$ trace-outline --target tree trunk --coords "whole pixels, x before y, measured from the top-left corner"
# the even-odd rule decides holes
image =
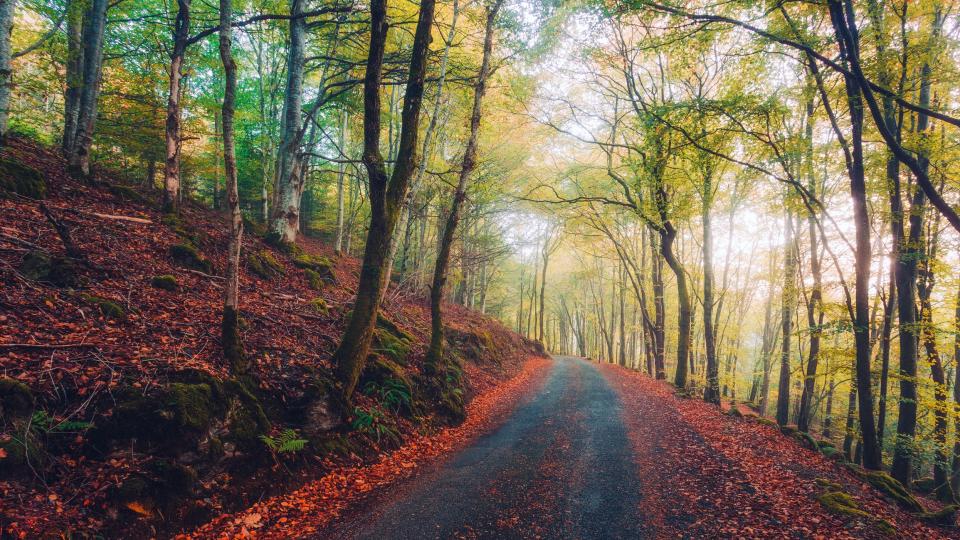
[[[164,179],[164,187],[163,210],[168,213],[178,213],[180,184],[181,111],[180,100],[181,95],[180,84],[182,76],[182,66],[189,37],[191,0],[177,0],[177,11],[173,36],[173,46],[169,71],[169,83],[165,137],[166,149],[166,157]]]
[[[651,263],[652,269],[651,275],[654,298],[655,322],[653,332],[655,349],[654,351],[655,379],[662,380],[666,378],[665,363],[665,289],[663,277],[663,256],[651,245],[652,259]],[[651,244],[656,242],[652,240]]]
[[[785,221],[784,268],[781,313],[781,338],[780,367],[778,383],[778,393],[776,413],[776,420],[779,425],[786,425],[789,421],[790,373],[790,368],[792,325],[792,318],[796,296],[796,272],[797,268],[794,226],[792,212],[787,209]]]
[[[345,210],[344,206],[345,198],[345,184],[344,186],[346,164],[342,162],[338,164],[337,187],[337,204],[336,233],[334,249],[336,254],[340,255],[343,249],[344,223]],[[341,160],[346,159],[346,139],[347,127],[349,116],[346,108],[344,108],[341,117],[339,136],[338,142],[341,154]]]
[[[298,173],[299,148],[301,140],[301,132],[300,128],[302,111],[306,29],[306,19],[301,16],[303,9],[303,0],[290,0],[289,42],[287,50],[287,82],[280,128],[281,138],[275,169],[275,200],[271,228],[271,232],[280,243],[291,243],[295,241],[300,228],[300,206],[305,177]]]
[[[704,179],[703,196],[701,219],[703,231],[702,266],[703,270],[703,283],[704,337],[706,357],[706,382],[704,390],[704,401],[720,405],[719,372],[714,322],[714,288],[711,209],[711,205],[713,189],[711,179],[708,173]]]
[[[66,26],[67,54],[65,64],[64,124],[61,148],[64,155],[68,157],[72,152],[75,144],[83,77],[83,22],[85,10],[83,0],[70,0],[67,7]]]
[[[385,265],[393,233],[416,163],[418,127],[435,4],[435,0],[422,0],[411,57],[403,109],[399,152],[392,176],[388,178],[380,146],[381,107],[380,90],[383,74],[383,60],[388,28],[387,19],[386,0],[372,0],[370,5],[371,19],[370,45],[364,82],[364,140],[363,161],[368,173],[370,209],[370,222],[357,291],[352,313],[347,328],[333,357],[333,362],[336,367],[342,401],[349,403],[364,366],[370,347],[381,301],[386,273]]]
[[[872,247],[870,240],[870,221],[868,211],[865,181],[862,138],[863,130],[863,109],[861,88],[856,78],[847,74],[844,78],[850,119],[852,148],[851,159],[848,166],[855,232],[855,302],[853,319],[856,357],[855,370],[861,435],[863,447],[863,464],[868,469],[879,470],[882,466],[879,446],[877,440],[872,394],[870,363],[871,346],[869,332],[869,284]],[[853,18],[846,20],[845,8],[853,9],[848,0],[845,4],[838,0],[829,0],[828,4],[837,40],[840,45],[841,57],[845,62],[851,59],[857,61],[856,57],[859,38]],[[854,49],[850,50],[849,43]]]
[[[16,0],[0,0],[0,145],[4,145],[7,137],[11,89],[12,85],[11,46],[11,35],[13,27],[16,4]]]
[[[691,309],[686,274],[680,262],[673,251],[673,244],[677,234],[672,224],[667,220],[660,232],[660,242],[661,254],[675,275],[678,293],[678,331],[677,364],[674,383],[678,388],[685,388],[687,383],[688,363],[691,335]]]
[[[73,175],[90,180],[90,154],[97,112],[97,105],[100,88],[105,24],[108,0],[90,0],[88,9],[84,16],[83,35],[83,58],[82,81],[74,142],[69,155],[69,169]]]
[[[435,376],[440,374],[445,363],[442,304],[451,250],[459,221],[469,180],[476,166],[478,139],[482,117],[482,105],[490,69],[490,58],[492,52],[496,17],[503,0],[498,1],[487,9],[484,42],[481,64],[474,88],[473,106],[469,126],[469,133],[459,174],[458,182],[443,234],[436,262],[430,294],[431,320],[431,339],[425,361],[425,369],[428,374]],[[542,337],[543,329],[542,312],[541,308],[540,332]]]
[[[224,306],[222,318],[222,340],[224,355],[235,375],[243,375],[249,371],[249,364],[245,357],[239,330],[239,292],[238,288],[240,255],[243,226],[239,203],[233,124],[236,84],[236,65],[232,56],[232,0],[220,0],[219,52],[224,69],[225,80],[224,99],[222,109],[224,156],[227,196],[230,212],[230,221],[231,225],[227,253],[226,279],[224,290]]]

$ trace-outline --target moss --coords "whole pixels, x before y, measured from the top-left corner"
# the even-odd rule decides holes
[[[737,418],[742,418],[743,416],[742,412],[739,409],[736,403],[731,403],[730,407],[727,412],[729,416]]]
[[[143,195],[137,191],[133,187],[117,184],[112,184],[107,186],[108,191],[116,197],[122,200],[135,202],[150,207],[156,207],[156,203]]]
[[[232,379],[225,382],[225,388],[233,399],[233,403],[228,414],[228,439],[236,444],[241,450],[248,451],[262,450],[260,436],[269,433],[271,424],[259,400],[251,389],[255,387],[255,383],[251,378],[242,377],[236,379]]]
[[[413,335],[403,329],[393,321],[381,313],[378,313],[376,325],[401,339],[409,341],[414,341],[415,339]]]
[[[38,250],[32,250],[25,254],[19,267],[19,272],[29,279],[35,281],[49,283],[57,287],[76,287],[82,284],[75,262],[71,258],[51,255]]]
[[[819,486],[825,488],[829,488],[836,491],[840,490],[843,487],[838,483],[834,482],[824,478],[816,478],[815,483]]]
[[[932,512],[922,512],[915,514],[918,519],[926,523],[944,526],[951,526],[955,525],[957,511],[960,507],[952,504],[944,507],[940,510]]]
[[[44,199],[47,191],[46,181],[39,171],[9,158],[0,158],[0,190],[32,199]]]
[[[319,314],[324,315],[329,315],[329,308],[324,298],[320,297],[316,297],[308,302],[308,303],[312,310]]]
[[[272,279],[277,276],[285,274],[285,268],[273,255],[270,251],[266,250],[259,250],[261,251],[249,253],[246,259],[247,268],[256,275],[264,279]]]
[[[238,311],[234,308],[230,307],[225,307],[223,313],[221,324],[222,348],[224,357],[229,363],[232,372],[236,374],[245,374],[249,368],[249,360],[246,356],[242,342],[241,329],[243,322]]]
[[[168,291],[176,291],[179,285],[177,279],[172,275],[159,275],[151,278],[151,285],[156,288]]]
[[[292,255],[292,261],[294,265],[307,271],[311,271],[317,274],[319,278],[328,283],[334,283],[336,280],[333,271],[333,265],[328,258],[308,254],[300,251],[299,253]]]
[[[778,424],[774,421],[768,418],[761,416],[757,416],[756,422],[762,425],[779,428]]]
[[[787,436],[792,436],[799,431],[797,431],[797,426],[792,424],[788,424],[779,427],[781,433]]]
[[[881,471],[871,471],[864,474],[864,478],[872,485],[903,508],[912,512],[922,512],[924,509],[917,499],[898,481],[888,474]]]
[[[27,385],[17,380],[10,378],[4,377],[0,379],[0,417],[6,421],[10,422],[29,417],[35,408],[35,400],[33,394]]]
[[[13,435],[5,440],[0,437],[0,448],[5,452],[5,457],[0,460],[0,478],[32,474],[32,470],[44,468],[48,464],[49,456],[44,447],[42,442],[33,430],[28,429],[27,423],[18,421],[11,425],[13,429]]]
[[[801,445],[811,450],[820,451],[816,441],[812,436],[805,432],[796,431],[793,436]]]
[[[844,492],[838,491],[830,491],[818,496],[817,500],[829,511],[836,514],[852,517],[865,518],[871,518],[870,514],[860,508],[856,500],[850,495]]]
[[[264,223],[255,220],[244,214],[242,218],[243,224],[244,232],[257,237],[262,238],[266,237],[268,232],[266,225]]]
[[[406,366],[408,356],[411,348],[411,341],[397,336],[391,332],[378,328],[374,330],[373,349],[374,351],[389,358],[393,361]]]
[[[161,223],[171,227],[177,227],[182,226],[183,222],[180,216],[174,213],[165,213],[161,218]]]
[[[824,446],[820,447],[820,451],[824,456],[828,458],[837,459],[835,456],[838,454],[842,456],[843,454],[842,452],[833,446]]]
[[[126,310],[116,302],[108,299],[84,293],[79,296],[86,302],[96,306],[105,318],[113,320],[124,320],[126,317]]]
[[[212,265],[210,261],[201,256],[196,247],[189,243],[181,243],[170,246],[170,254],[174,261],[178,264],[185,267],[195,269],[207,273],[212,272]]]
[[[936,480],[932,477],[924,477],[913,482],[913,485],[916,490],[921,493],[926,494],[932,493],[936,487]]]
[[[213,412],[213,393],[211,387],[207,384],[172,383],[167,390],[166,403],[174,413],[177,424],[189,429],[202,430],[210,425]]]

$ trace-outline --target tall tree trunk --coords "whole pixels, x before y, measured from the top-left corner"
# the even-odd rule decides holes
[[[364,82],[364,140],[363,161],[368,173],[370,209],[370,221],[355,302],[347,328],[333,357],[333,362],[336,367],[342,401],[349,403],[366,361],[374,331],[385,283],[386,269],[385,265],[393,233],[416,163],[418,128],[428,53],[436,0],[422,0],[413,45],[402,115],[402,127],[398,157],[392,176],[388,177],[380,147],[381,107],[380,90],[383,74],[383,60],[388,30],[386,0],[372,0],[370,5],[371,19],[370,45]]]
[[[189,37],[191,0],[177,0],[177,11],[173,36],[173,48],[171,52],[171,60],[169,68],[169,82],[165,136],[166,150],[166,155],[164,179],[164,187],[163,210],[168,213],[177,213],[180,194],[181,107],[180,102],[181,95],[180,84],[182,76],[182,67]]]
[[[334,249],[336,254],[341,255],[344,243],[344,222],[345,210],[344,206],[345,198],[345,176],[346,164],[342,162],[338,164],[337,187],[337,204],[336,233]],[[346,160],[346,149],[345,145],[346,141],[347,127],[349,116],[346,108],[344,108],[341,116],[340,127],[338,142],[341,154],[341,161]]]
[[[909,218],[910,232],[906,242],[900,241],[897,274],[897,289],[900,343],[900,395],[897,437],[891,475],[905,485],[910,485],[913,470],[912,459],[915,452],[914,443],[917,418],[917,388],[916,383],[919,352],[918,318],[916,304],[918,259],[924,254],[921,248],[924,206],[926,198],[923,190],[918,187],[912,199]],[[931,70],[929,60],[922,65],[920,75],[919,104],[926,109],[931,99]],[[941,7],[936,5],[931,32],[931,46],[940,33],[942,26]],[[922,141],[926,141],[929,118],[926,113],[917,115],[916,129]],[[918,160],[922,175],[927,175],[929,162],[925,145],[921,143]],[[895,205],[899,207],[900,190],[898,182]],[[900,214],[895,214],[894,219],[899,218]]]
[[[958,286],[958,291],[955,301],[954,328],[953,355],[955,375],[953,387],[953,395],[954,405],[953,409],[954,417],[954,434],[955,440],[954,444],[951,471],[951,486],[955,494],[960,493],[960,286]]]
[[[620,268],[619,283],[619,353],[618,362],[621,367],[627,367],[627,344],[625,324],[626,317],[625,308],[625,298],[626,286],[625,267],[621,264]]]
[[[90,154],[96,118],[101,76],[105,23],[108,0],[89,0],[89,8],[84,16],[83,35],[83,57],[82,84],[79,101],[79,106],[74,143],[69,156],[69,167],[71,174],[90,180]]]
[[[450,255],[466,194],[468,183],[476,165],[478,138],[483,111],[482,106],[490,70],[490,59],[492,52],[496,17],[503,0],[497,0],[493,5],[487,8],[485,32],[481,65],[474,88],[473,105],[469,125],[469,133],[459,174],[458,182],[443,234],[435,266],[432,285],[430,291],[431,323],[431,341],[426,355],[425,368],[427,373],[434,376],[441,374],[445,364],[442,303],[448,270]],[[541,311],[540,333],[542,338],[543,324]]]
[[[784,266],[782,299],[781,308],[781,340],[780,363],[776,417],[777,423],[782,426],[789,422],[791,339],[793,330],[792,319],[796,297],[796,273],[797,269],[795,236],[792,212],[788,208],[785,219]]]
[[[289,43],[287,49],[287,81],[281,123],[281,139],[275,169],[275,201],[271,226],[271,232],[280,243],[291,243],[295,241],[300,228],[300,206],[305,177],[298,173],[298,158],[301,135],[300,125],[303,106],[303,85],[305,58],[306,18],[301,16],[303,12],[303,0],[290,0]]]
[[[703,234],[702,262],[703,274],[703,283],[704,337],[706,357],[706,382],[704,390],[704,401],[720,405],[719,369],[718,364],[714,320],[714,291],[713,258],[711,208],[713,193],[712,179],[709,173],[704,177],[703,196],[701,219]]]
[[[654,246],[657,242],[651,237],[651,262],[652,270],[651,275],[654,298],[654,326],[653,333],[655,350],[654,351],[655,379],[662,380],[666,378],[665,363],[665,287],[663,277],[663,258]]]
[[[869,329],[869,284],[872,247],[870,240],[870,220],[868,212],[864,168],[862,137],[863,131],[863,114],[862,91],[858,81],[854,75],[845,75],[844,80],[851,127],[852,150],[848,166],[855,232],[855,303],[854,307],[855,369],[861,437],[863,448],[863,464],[868,469],[879,470],[882,466],[873,410],[870,361],[871,357]],[[858,61],[859,36],[852,16],[847,19],[852,6],[848,0],[827,0],[831,17],[843,62]]]
[[[85,0],[70,0],[67,6],[66,28],[67,54],[65,64],[64,124],[61,149],[65,156],[69,156],[75,146],[77,125],[79,117],[80,97],[82,90],[83,72],[83,22],[85,10]]]
[[[673,250],[673,244],[677,233],[672,224],[667,220],[660,232],[660,243],[661,253],[667,264],[673,272],[677,283],[678,299],[678,331],[677,364],[674,383],[678,388],[685,388],[687,383],[688,361],[690,353],[691,333],[691,309],[686,274],[682,265]]]
[[[12,82],[12,70],[11,61],[12,57],[11,46],[11,36],[13,27],[16,4],[16,0],[0,0],[0,145],[5,145],[8,129],[8,123]]]
[[[245,357],[239,331],[239,267],[243,225],[239,203],[233,124],[236,84],[236,65],[232,56],[232,0],[220,0],[219,51],[224,70],[225,84],[222,114],[224,153],[224,163],[226,179],[227,198],[230,210],[230,232],[227,253],[226,278],[224,290],[224,305],[222,319],[222,340],[224,355],[235,375],[243,375],[249,371],[249,364]]]

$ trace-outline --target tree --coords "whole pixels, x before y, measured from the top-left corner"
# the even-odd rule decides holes
[[[400,140],[396,164],[389,178],[380,148],[381,112],[380,86],[383,74],[383,60],[388,28],[386,17],[386,0],[372,0],[371,5],[371,22],[370,43],[364,84],[363,161],[368,173],[368,189],[370,201],[370,221],[356,296],[352,313],[347,328],[333,357],[340,386],[340,396],[344,402],[349,402],[366,361],[382,298],[390,243],[416,162],[419,123],[431,29],[435,6],[434,0],[425,0],[421,3],[413,44],[404,99]]]

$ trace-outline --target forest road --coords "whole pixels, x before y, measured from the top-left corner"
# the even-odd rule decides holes
[[[644,516],[640,513],[641,484],[622,417],[622,406],[618,394],[610,387],[596,364],[574,357],[557,357],[540,391],[526,399],[500,427],[484,436],[437,468],[391,490],[323,534],[323,538],[352,539],[506,538],[570,538],[585,539],[632,538],[646,537]]]

